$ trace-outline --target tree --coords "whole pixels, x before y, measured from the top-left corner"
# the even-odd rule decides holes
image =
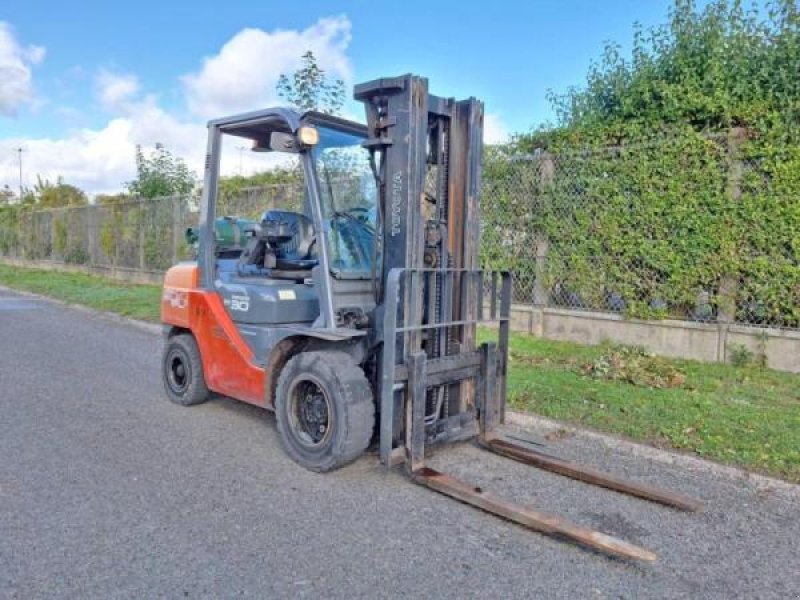
[[[0,190],[0,206],[9,204],[13,201],[14,195],[13,191],[8,187],[10,186],[6,185]]]
[[[280,76],[276,87],[278,95],[301,111],[314,110],[329,114],[338,114],[346,99],[344,83],[341,79],[330,80],[324,70],[320,68],[313,53],[309,50],[301,58],[302,66],[290,76],[284,74]]]
[[[189,169],[181,158],[173,156],[162,144],[157,143],[153,152],[146,156],[141,147],[137,145],[136,152],[137,179],[127,183],[127,188],[132,195],[149,198],[189,194],[194,188],[196,176]]]
[[[218,191],[219,197],[229,198],[242,193],[248,189],[269,186],[294,184],[302,181],[302,176],[295,167],[282,167],[278,166],[265,171],[246,176],[240,175],[233,175],[219,178]]]
[[[765,11],[744,9],[742,0],[712,0],[699,10],[694,0],[675,0],[668,23],[646,30],[636,27],[631,58],[624,57],[616,44],[608,43],[600,60],[591,66],[584,86],[571,88],[564,94],[549,94],[561,125],[573,131],[623,130],[637,132],[648,128],[684,124],[699,130],[725,130],[730,127],[755,125],[771,114],[781,113],[790,121],[796,121],[800,107],[800,12],[796,0],[770,0]]]
[[[52,183],[46,179],[44,180],[37,176],[37,182],[34,187],[33,192],[38,207],[47,209],[52,208],[83,206],[89,203],[86,193],[78,187],[64,183],[63,178],[59,176],[55,184]]]

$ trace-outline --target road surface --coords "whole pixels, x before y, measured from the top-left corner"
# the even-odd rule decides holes
[[[334,474],[318,475],[294,465],[280,450],[273,417],[266,411],[222,398],[188,409],[167,402],[159,378],[160,337],[129,323],[0,290],[0,598],[574,598],[689,598],[693,599],[794,598],[800,594],[800,493],[758,488],[747,479],[677,469],[577,438],[552,441],[554,452],[645,481],[660,484],[700,497],[707,505],[700,514],[686,514],[568,480],[462,445],[437,452],[433,465],[515,499],[643,545],[659,554],[656,564],[638,565],[616,560],[525,530],[413,484],[398,473],[383,472],[373,453]]]

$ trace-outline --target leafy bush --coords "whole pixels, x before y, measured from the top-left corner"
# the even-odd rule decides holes
[[[583,374],[596,379],[625,382],[635,385],[656,388],[672,388],[681,387],[685,381],[685,375],[669,360],[655,355],[638,346],[628,346],[616,344],[610,344],[602,355],[591,362],[584,364],[581,369]]]
[[[196,177],[181,158],[175,156],[160,143],[156,143],[153,151],[146,154],[138,144],[136,150],[136,158],[137,176],[135,180],[127,183],[128,190],[133,195],[151,199],[173,195],[190,193],[193,188]]]
[[[723,130],[738,126],[751,126],[777,110],[788,110],[790,119],[797,119],[800,94],[800,10],[795,0],[771,0],[764,11],[745,9],[741,0],[712,0],[699,11],[694,0],[675,0],[668,23],[645,30],[636,26],[631,57],[623,57],[618,44],[608,43],[599,62],[592,65],[583,88],[573,87],[563,94],[549,94],[567,138],[599,134],[607,138],[647,135],[649,129],[688,125],[697,130]]]
[[[19,241],[18,236],[19,216],[19,211],[18,207],[12,206],[0,206],[0,254],[15,254],[17,250]]]
[[[107,258],[113,262],[116,257],[117,238],[118,236],[118,228],[116,220],[111,220],[102,224],[100,231],[100,247]]]
[[[753,365],[755,361],[755,354],[743,344],[729,344],[728,349],[729,359],[732,365],[738,367],[745,367]]]
[[[53,250],[58,254],[63,256],[67,249],[68,234],[67,229],[67,225],[63,219],[59,218],[55,218],[53,221]]]

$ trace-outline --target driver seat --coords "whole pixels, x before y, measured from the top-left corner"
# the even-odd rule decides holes
[[[304,215],[296,212],[277,210],[268,210],[261,216],[261,235],[275,251],[276,268],[284,270],[310,269],[318,264],[317,258],[312,256],[316,239],[314,227],[312,221]]]
[[[299,280],[310,276],[311,269],[318,264],[315,249],[316,236],[312,221],[304,215],[296,212],[277,210],[270,210],[263,213],[260,225],[260,231],[250,241],[241,256],[238,268],[239,274],[243,276],[261,275],[274,278]]]

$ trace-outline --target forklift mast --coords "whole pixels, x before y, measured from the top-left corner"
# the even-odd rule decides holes
[[[383,212],[383,273],[395,268],[437,268],[441,267],[476,269],[478,262],[478,201],[480,181],[483,117],[483,104],[474,98],[458,101],[429,94],[427,78],[411,75],[375,80],[355,86],[354,97],[364,103],[370,137],[365,143],[366,147],[383,153],[378,175],[381,193],[380,201]]]
[[[377,290],[377,330],[383,343],[379,372],[381,460],[388,466],[406,461],[412,471],[423,466],[425,445],[475,436],[480,421],[487,435],[503,416],[511,282],[509,274],[486,276],[478,269],[479,209],[483,116],[483,104],[474,98],[458,101],[429,94],[427,78],[407,75],[371,81],[355,86],[354,97],[365,105],[369,138],[363,144],[372,152],[378,184],[379,224]],[[499,344],[488,344],[479,352],[476,348],[476,324],[483,320],[483,291],[489,285],[491,313],[486,320],[499,321]]]

